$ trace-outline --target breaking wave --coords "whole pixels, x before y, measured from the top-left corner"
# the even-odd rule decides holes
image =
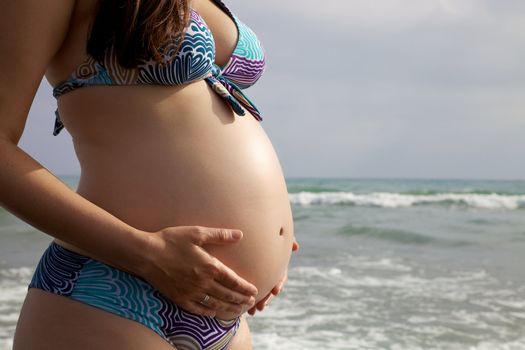
[[[485,209],[497,209],[512,210],[525,208],[525,195],[506,195],[494,193],[483,194],[475,193],[437,193],[428,195],[422,194],[409,194],[386,192],[378,192],[359,194],[351,192],[310,192],[303,191],[296,193],[290,193],[289,197],[292,204],[301,206],[316,205],[348,205],[392,208],[409,207],[421,205],[457,205],[474,208]]]

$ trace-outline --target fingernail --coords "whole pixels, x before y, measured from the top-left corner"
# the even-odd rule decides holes
[[[242,231],[238,230],[233,230],[232,233],[232,237],[235,239],[239,239],[241,238],[243,234],[242,235]]]

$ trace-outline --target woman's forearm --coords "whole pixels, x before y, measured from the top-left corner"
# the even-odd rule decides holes
[[[140,260],[145,259],[143,252],[148,240],[148,234],[133,227],[78,194],[57,178],[33,158],[11,141],[0,139],[0,204],[10,212],[24,221],[41,231],[51,236],[74,245],[87,252],[93,258],[131,273],[137,273],[145,262]]]

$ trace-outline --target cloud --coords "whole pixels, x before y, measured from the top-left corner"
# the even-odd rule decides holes
[[[267,0],[265,1],[248,5],[257,7],[257,13],[263,13],[283,14],[290,18],[300,18],[306,21],[322,22],[337,26],[341,23],[345,26],[386,24],[399,23],[407,24],[436,19],[442,20],[449,19],[454,20],[474,18],[486,18],[496,15],[503,15],[507,17],[525,9],[524,3],[517,0],[504,1],[494,0],[380,0],[373,1],[367,0],[326,0],[322,2],[315,1],[293,0],[282,1],[278,0]],[[237,8],[242,6],[241,1],[231,1]]]
[[[256,32],[266,48],[268,63],[265,75],[247,93],[262,110],[264,119],[262,125],[270,137],[280,159],[286,176],[433,177],[507,178],[525,178],[525,166],[520,155],[525,148],[525,66],[525,2],[520,0],[327,0],[322,3],[302,0],[269,0],[255,2],[228,0],[229,7]],[[79,173],[70,135],[65,131],[57,137],[51,136],[55,103],[48,84],[44,80],[37,94],[21,144],[32,155],[55,173]]]
[[[289,175],[432,177],[525,178],[525,165],[517,161],[512,150],[525,149],[525,138],[520,136],[525,129],[525,70],[522,62],[525,55],[525,12],[515,12],[525,6],[518,2],[474,1],[409,1],[399,0],[377,1],[333,0],[322,3],[291,0],[280,3],[270,0],[260,4],[248,21],[254,23],[268,50],[268,70],[260,85],[254,88],[254,96],[269,113],[264,125],[282,156],[283,166]]]
[[[467,18],[480,15],[487,11],[487,6],[480,0],[464,0],[460,1],[448,0],[390,0],[386,1],[352,0],[327,0],[323,2],[314,1],[294,0],[281,1],[275,0],[266,0],[259,5],[262,11],[278,13],[316,23],[328,23],[337,27],[351,25],[375,25],[376,23],[417,22],[431,18]]]

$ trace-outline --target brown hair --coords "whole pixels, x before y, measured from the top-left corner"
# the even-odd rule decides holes
[[[144,59],[152,58],[161,63],[162,55],[162,46],[170,39],[176,39],[176,49],[178,50],[186,28],[190,15],[189,0],[99,0],[96,16],[92,24],[90,35],[87,42],[87,53],[102,62],[106,49],[112,46],[117,57],[118,63],[122,66],[128,68],[134,68]]]

